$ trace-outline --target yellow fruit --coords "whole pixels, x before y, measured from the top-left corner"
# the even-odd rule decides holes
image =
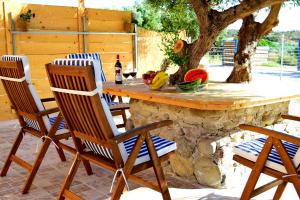
[[[152,83],[150,85],[150,89],[154,90],[157,89],[161,88],[162,87],[166,84],[168,80],[168,76],[167,73],[160,71],[162,72],[157,73],[157,74],[152,81]]]

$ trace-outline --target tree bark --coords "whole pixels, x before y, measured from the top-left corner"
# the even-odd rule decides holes
[[[252,80],[252,59],[256,51],[257,45],[259,40],[264,36],[271,32],[273,27],[277,26],[278,22],[278,15],[282,4],[276,4],[271,7],[271,10],[268,16],[263,23],[259,23],[255,21],[253,15],[248,16],[243,19],[243,23],[238,35],[239,42],[237,52],[234,57],[234,66],[233,70],[230,75],[225,82],[236,83],[248,82]]]

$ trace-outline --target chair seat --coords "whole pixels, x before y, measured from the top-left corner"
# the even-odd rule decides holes
[[[164,139],[157,136],[151,136],[157,153],[159,157],[164,155],[172,151],[176,150],[176,144],[175,142]],[[113,160],[112,152],[106,148],[103,147],[94,143],[87,141],[83,141],[86,145],[86,147],[85,151],[91,151],[96,154],[100,155],[109,159]],[[147,147],[146,148],[146,143],[144,142],[139,153],[135,162],[134,165],[137,165],[146,162],[150,160],[150,158]],[[129,157],[132,150],[137,139],[137,136],[124,141],[124,145],[125,149],[128,156]]]
[[[116,102],[110,102],[108,103],[110,110],[115,109],[125,109],[130,107],[129,104],[130,103]]]
[[[164,139],[157,136],[151,136],[157,153],[159,158],[161,156],[162,156],[172,151],[176,150],[176,144],[175,142]],[[140,151],[138,155],[134,165],[136,165],[149,161],[150,159],[149,153],[145,142],[144,142]],[[132,150],[137,139],[137,137],[133,137],[133,138],[126,140],[124,143],[125,148],[128,155],[129,156]]]
[[[234,147],[233,151],[235,154],[252,161],[255,162],[257,159],[264,145],[267,138],[257,138],[259,139],[252,140],[248,142],[238,145]],[[285,173],[288,173],[283,165],[283,164],[279,155],[274,147],[272,147],[272,149],[268,157],[268,159],[265,165],[266,166],[272,169]],[[293,160],[298,150],[299,146],[285,141],[282,141],[282,142],[290,157]],[[294,160],[294,164],[296,164],[295,162]],[[299,166],[296,167],[299,168]]]

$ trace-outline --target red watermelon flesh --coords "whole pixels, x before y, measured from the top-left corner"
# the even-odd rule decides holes
[[[201,84],[209,82],[208,81],[208,74],[206,70],[202,69],[193,69],[189,70],[185,75],[184,80],[186,82],[190,82],[194,81],[198,79],[202,79]]]

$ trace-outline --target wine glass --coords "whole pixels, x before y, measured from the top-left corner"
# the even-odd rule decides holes
[[[124,70],[123,75],[127,82],[128,77],[132,74],[129,73],[131,72],[125,71]]]
[[[136,69],[133,69],[130,73],[130,74],[134,80],[136,77],[137,73]]]

